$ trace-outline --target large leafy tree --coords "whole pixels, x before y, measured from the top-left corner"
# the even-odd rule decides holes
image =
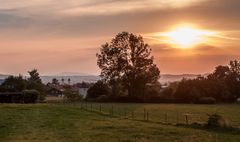
[[[107,81],[115,80],[119,80],[128,91],[129,97],[135,97],[133,98],[139,97],[144,94],[146,85],[157,82],[160,76],[160,72],[157,66],[153,62],[153,56],[151,56],[151,49],[148,44],[145,44],[142,37],[127,32],[123,32],[118,34],[113,38],[111,42],[105,44],[101,46],[100,53],[96,55],[98,59],[97,63],[101,70],[101,76]]]
[[[240,61],[235,60],[231,60],[233,61],[230,61],[229,68],[230,68],[230,72],[229,74],[226,82],[229,87],[230,92],[231,92],[232,95],[233,93],[233,98],[236,99],[240,97]]]
[[[0,91],[5,92],[20,92],[25,89],[26,89],[26,80],[24,79],[23,78],[20,74],[19,76],[9,76],[9,77],[5,79],[4,83],[0,86]]]
[[[45,93],[45,88],[44,84],[43,84],[39,74],[37,70],[35,69],[32,70],[28,72],[30,76],[28,79],[28,82],[27,89],[33,89],[39,91],[41,95],[40,98],[40,99],[44,99]]]

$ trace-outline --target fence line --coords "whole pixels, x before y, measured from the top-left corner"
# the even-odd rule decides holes
[[[163,118],[154,116],[154,115],[153,111],[151,115],[150,116],[150,112],[148,109],[144,108],[142,113],[138,110],[139,111],[129,109],[126,107],[122,107],[124,108],[120,109],[121,107],[114,106],[113,104],[107,104],[107,106],[97,103],[81,103],[80,107],[82,111],[83,110],[98,113],[102,114],[106,116],[121,118],[135,120],[149,121],[159,123],[157,122],[168,124],[184,124],[189,125],[192,123],[201,123],[201,117],[198,115],[196,115],[188,113],[183,113],[181,116],[183,117],[180,117],[180,113],[178,112],[173,115],[175,116],[172,116],[167,112],[161,115],[157,115],[160,116],[164,117]],[[196,117],[198,121],[193,120],[195,121],[190,120],[194,117]],[[142,119],[141,120],[141,116],[142,114]]]

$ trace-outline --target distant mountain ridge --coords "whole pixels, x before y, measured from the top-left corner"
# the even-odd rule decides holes
[[[59,82],[62,82],[62,79],[64,79],[64,82],[67,83],[68,83],[68,79],[70,78],[71,82],[71,84],[82,82],[87,82],[92,83],[96,82],[101,79],[100,76],[84,74],[82,73],[74,73],[67,72],[56,75],[47,75],[41,76],[43,83],[47,84],[47,83],[52,81],[53,78],[55,78],[59,80]],[[177,74],[179,75],[171,74],[161,74],[160,80],[158,80],[162,83],[166,83],[171,82],[180,81],[184,78],[189,79],[193,79],[201,75],[199,74]],[[0,79],[4,79],[8,77],[9,75],[0,74]],[[203,77],[205,75],[204,73]]]
[[[0,79],[4,79],[8,77],[10,75],[0,74]]]
[[[162,83],[166,83],[171,82],[180,81],[185,78],[186,79],[193,79],[198,77],[202,75],[200,74],[181,74],[177,75],[171,74],[162,74],[160,78],[160,82]]]
[[[42,82],[46,84],[49,82],[52,82],[52,79],[55,78],[61,83],[62,81],[62,79],[64,79],[64,83],[68,83],[68,79],[70,79],[70,83],[72,84],[84,82],[92,83],[96,82],[101,79],[99,76],[90,75],[86,76],[82,76],[72,75],[66,76],[68,75],[62,76],[57,75],[55,76],[41,76]]]
[[[55,76],[93,76],[93,75],[85,73],[73,72],[63,72],[56,75],[52,75]]]
[[[90,75],[85,76],[73,75],[69,75],[61,76],[58,75],[54,76],[41,76],[43,82],[46,83],[51,82],[53,78],[55,78],[59,80],[60,83],[63,77],[65,83],[67,83],[69,78],[70,78],[72,84],[73,83],[86,82],[92,82],[90,83],[96,82],[101,79],[100,76]],[[171,74],[162,74],[159,81],[162,83],[166,83],[171,82],[180,81],[184,78],[187,79],[192,79],[196,78],[201,75],[199,74],[181,74],[177,75]]]

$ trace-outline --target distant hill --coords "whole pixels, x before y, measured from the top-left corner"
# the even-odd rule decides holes
[[[69,77],[71,79],[71,83],[86,82],[96,82],[101,79],[99,76],[89,75],[85,76],[81,75],[68,75],[64,74],[66,75],[47,76],[41,76],[41,78],[43,82],[43,83],[47,83],[52,81],[53,78],[55,78],[59,80],[60,83],[63,77],[64,80],[66,84],[67,82]],[[177,81],[181,81],[184,78],[188,79],[192,79],[197,77],[200,75],[192,74],[184,74],[178,75],[166,74],[162,74],[160,80],[161,83],[165,83]]]
[[[199,74],[200,75],[192,74],[181,74],[177,75],[169,74],[162,74],[160,80],[161,83],[166,83],[170,82],[181,81],[183,78],[188,79],[193,79],[201,75]]]
[[[4,79],[8,77],[9,75],[0,74],[0,79]]]
[[[93,75],[85,73],[73,72],[63,72],[56,75],[57,76],[91,76]]]
[[[41,76],[42,82],[46,84],[49,82],[52,82],[52,79],[55,78],[60,82],[62,82],[62,79],[64,79],[64,82],[67,83],[68,83],[68,79],[70,78],[71,80],[71,84],[83,82],[87,82],[92,83],[96,82],[101,79],[100,78],[99,76],[92,76],[94,75],[90,76],[92,75],[86,76],[70,75],[67,76],[67,75],[62,76],[58,75],[55,76]]]
[[[71,83],[88,82],[92,83],[95,82],[96,82],[101,79],[99,76],[91,75],[86,74],[82,73],[64,72],[66,73],[61,73],[57,75],[41,76],[43,83],[47,84],[47,83],[52,81],[53,78],[55,78],[59,80],[60,83],[63,77],[65,83],[67,83],[69,78],[71,79]],[[192,74],[181,74],[177,75],[171,74],[162,74],[160,80],[158,80],[162,83],[165,83],[177,81],[181,81],[184,78],[188,79],[192,79],[197,77],[200,75]],[[0,74],[0,79],[2,80],[8,77],[9,75]]]

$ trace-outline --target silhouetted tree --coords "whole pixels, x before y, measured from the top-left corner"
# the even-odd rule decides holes
[[[45,88],[44,84],[43,84],[38,72],[36,69],[34,69],[28,72],[30,76],[28,79],[28,82],[27,89],[34,90],[35,90],[39,91],[41,95],[40,98],[42,100],[44,99],[45,95]]]
[[[87,92],[87,99],[93,99],[97,98],[101,96],[109,96],[110,94],[110,89],[107,84],[102,81],[100,81],[96,82],[93,86],[91,86]]]
[[[52,79],[52,84],[56,86],[60,85],[59,81],[55,78]]]
[[[188,80],[182,80],[179,84],[175,93],[174,94],[175,98],[181,102],[198,102],[202,102],[206,101],[210,102],[214,102],[214,98],[217,102],[232,102],[236,101],[239,96],[240,98],[240,62],[236,60],[232,61],[231,60],[229,66],[223,66],[221,65],[216,67],[214,72],[210,74],[206,77],[202,77],[194,79]]]
[[[69,77],[68,79],[68,83],[70,86],[71,82],[71,79]]]
[[[1,92],[20,92],[25,89],[26,89],[26,80],[24,79],[23,78],[20,74],[19,76],[10,76],[7,78],[5,80],[1,86],[0,89]]]
[[[64,78],[61,79],[62,83],[63,85],[64,83]]]
[[[221,66],[217,66],[215,69],[214,73],[210,74],[208,77],[208,78],[215,79],[226,79],[229,74],[230,70],[231,69],[227,66],[225,66],[219,65]]]
[[[229,64],[230,68],[230,72],[227,79],[226,78],[226,82],[228,86],[229,90],[233,96],[232,96],[234,100],[235,100],[240,97],[240,61],[234,60],[229,62],[231,63]]]
[[[128,96],[134,98],[143,98],[144,93],[145,89],[147,83],[156,83],[160,76],[160,72],[157,66],[153,62],[153,56],[151,56],[151,50],[148,44],[145,44],[142,37],[126,32],[119,33],[110,43],[103,44],[97,57],[98,59],[97,63],[101,70],[101,76],[108,82],[115,79],[119,80],[122,84],[128,91]]]
[[[42,83],[41,79],[37,70],[38,69],[34,69],[28,72],[30,76],[28,79],[31,83],[32,82]]]

